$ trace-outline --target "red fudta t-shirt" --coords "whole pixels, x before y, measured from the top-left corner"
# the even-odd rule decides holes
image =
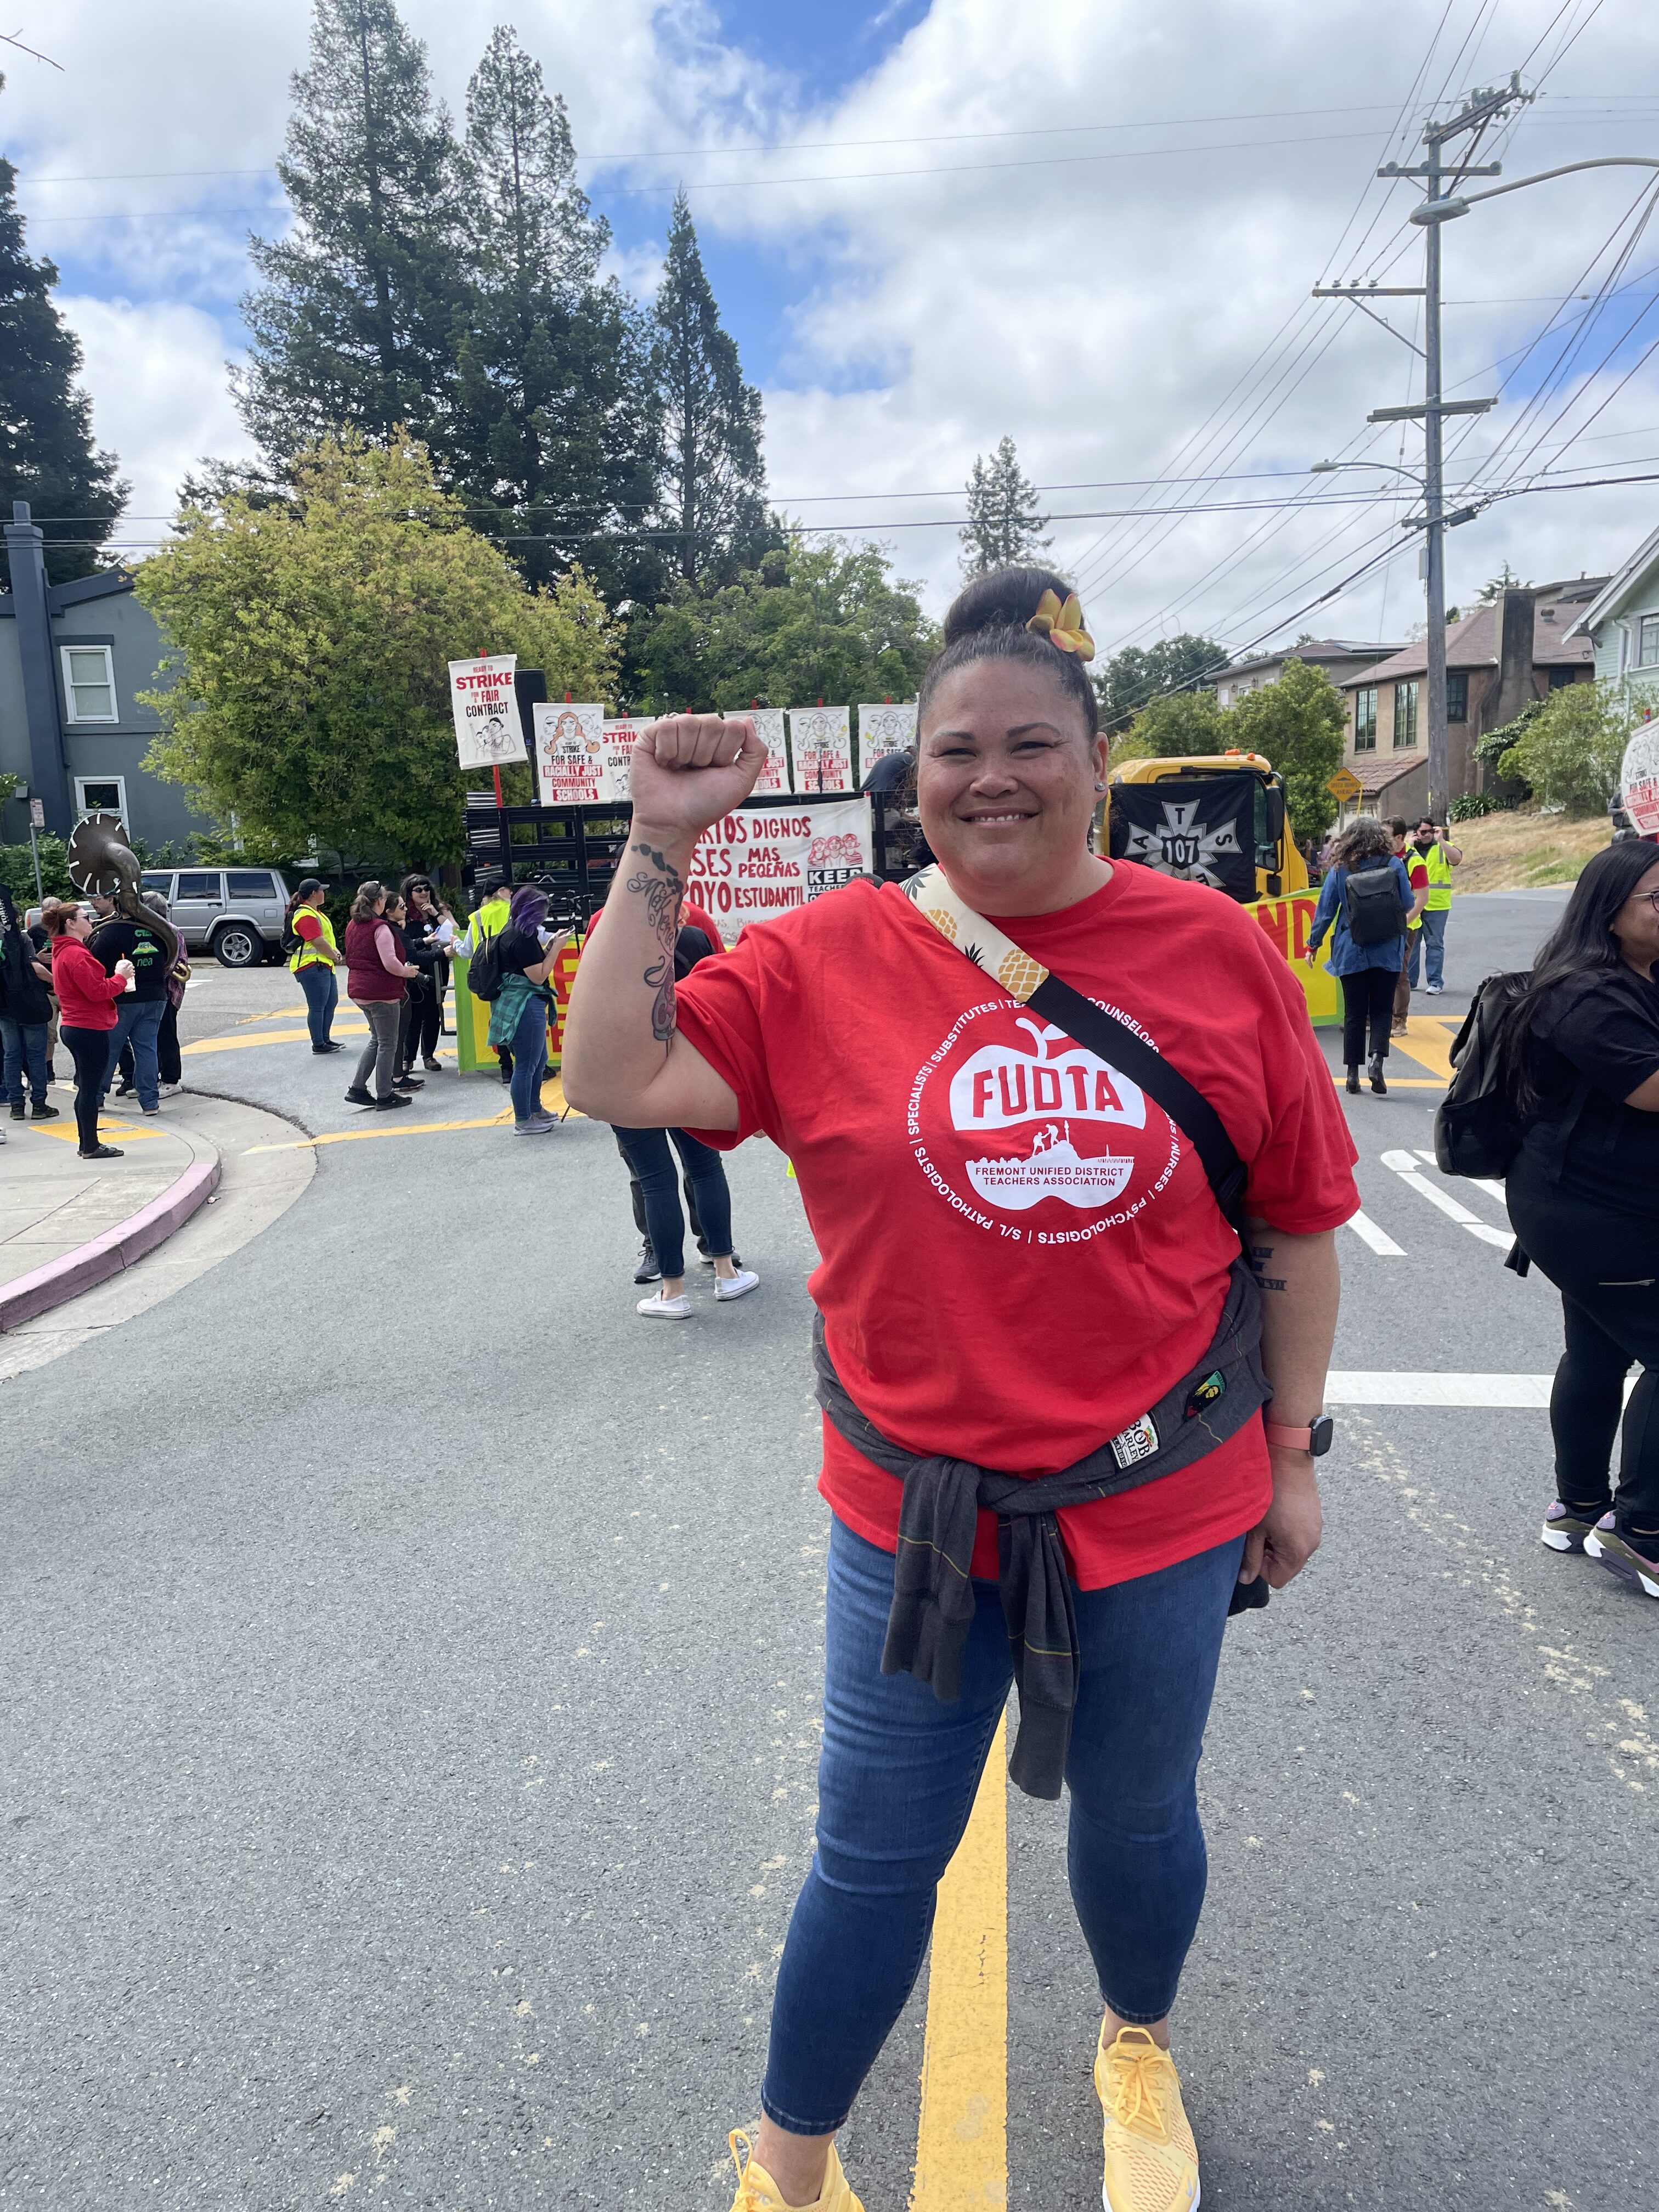
[[[738,1130],[695,1133],[723,1149],[763,1131],[791,1157],[822,1260],[810,1281],[835,1364],[855,1404],[904,1448],[1036,1476],[1069,1465],[1123,1431],[1198,1362],[1213,1339],[1237,1249],[1190,1142],[1136,1085],[1014,1002],[941,938],[898,888],[858,882],[788,915],[748,927],[725,958],[700,965],[678,992],[680,1030],[737,1094]],[[1127,1019],[1211,1100],[1249,1166],[1250,1211],[1289,1234],[1328,1231],[1356,1211],[1352,1146],[1297,982],[1261,929],[1222,894],[1121,864],[1103,888],[1061,913],[997,920],[1006,933],[1055,973]],[[1188,1468],[1058,1516],[1079,1585],[1094,1589],[1157,1570],[1241,1534],[1258,1521],[1271,1495],[1267,1450],[1259,1419]],[[840,1518],[871,1541],[896,1549],[901,1486],[826,1425],[821,1491]],[[994,1517],[981,1512],[973,1571],[996,1574]]]

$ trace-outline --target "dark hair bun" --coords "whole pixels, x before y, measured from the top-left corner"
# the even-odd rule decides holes
[[[967,636],[995,628],[1024,628],[1036,611],[1045,591],[1052,591],[1063,602],[1073,587],[1056,573],[1034,566],[1017,565],[998,568],[972,579],[959,592],[945,615],[943,638],[947,647]]]

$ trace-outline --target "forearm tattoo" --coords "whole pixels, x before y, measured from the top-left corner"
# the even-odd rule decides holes
[[[1285,1279],[1267,1273],[1274,1260],[1276,1247],[1253,1243],[1250,1248],[1250,1263],[1259,1285],[1265,1291],[1285,1292],[1287,1286]]]
[[[641,842],[630,848],[651,864],[627,878],[626,890],[646,898],[647,918],[661,948],[661,956],[643,972],[642,981],[654,992],[652,1011],[652,1033],[655,1040],[669,1045],[676,1028],[674,963],[678,913],[684,890],[682,880],[664,854]]]

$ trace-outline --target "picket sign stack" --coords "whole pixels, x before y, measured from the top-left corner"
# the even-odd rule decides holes
[[[915,704],[886,702],[858,706],[856,761],[851,708],[819,705],[791,710],[757,708],[747,711],[768,750],[768,762],[756,786],[756,796],[854,793],[877,760],[914,744]],[[537,788],[541,805],[625,803],[629,798],[629,759],[641,724],[626,719],[607,720],[602,705],[567,702],[541,702],[532,708]]]

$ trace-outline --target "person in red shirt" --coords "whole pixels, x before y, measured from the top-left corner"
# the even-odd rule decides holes
[[[750,790],[765,750],[744,722],[684,715],[656,724],[635,745],[630,844],[574,990],[563,1067],[567,1096],[586,1114],[638,1127],[679,1125],[720,1147],[763,1132],[792,1158],[821,1259],[811,1278],[831,1533],[817,1850],[791,1921],[775,1999],[760,2135],[739,2174],[737,2207],[858,2208],[832,2142],[920,1971],[939,1881],[962,1834],[1013,1677],[1022,1692],[1012,1778],[1037,1796],[1069,1785],[1071,1889],[1103,1991],[1095,2077],[1103,2106],[1107,2212],[1183,2212],[1199,2200],[1197,2156],[1169,2047],[1168,2015],[1202,1904],[1206,1861],[1194,1782],[1226,1615],[1240,1586],[1288,1584],[1320,1540],[1315,1456],[1330,1440],[1321,1404],[1339,1293],[1333,1231],[1356,1210],[1353,1151],[1297,982],[1254,921],[1218,892],[1093,855],[1087,838],[1106,771],[1082,613],[1059,577],[1019,567],[976,578],[957,599],[918,700],[918,807],[937,866],[903,888],[861,881],[757,927],[673,991],[658,983],[696,838]],[[1016,996],[1044,968],[1113,1015],[1209,1102],[1243,1165],[1247,1256],[1186,1128],[1146,1088]]]
[[[1405,865],[1413,896],[1413,904],[1407,921],[1406,951],[1395,986],[1390,1032],[1396,1036],[1406,1034],[1412,993],[1411,969],[1429,886],[1426,864],[1422,856],[1408,848],[1409,826],[1403,817],[1395,817],[1388,823],[1395,856]]]
[[[52,987],[60,1007],[59,1036],[70,1051],[76,1071],[76,1109],[80,1158],[120,1158],[121,1150],[101,1142],[98,1128],[99,1103],[108,1077],[111,1043],[117,1023],[116,1005],[132,982],[135,972],[131,960],[121,957],[110,973],[86,945],[94,926],[82,907],[67,902],[46,911],[45,918],[51,941]]]

